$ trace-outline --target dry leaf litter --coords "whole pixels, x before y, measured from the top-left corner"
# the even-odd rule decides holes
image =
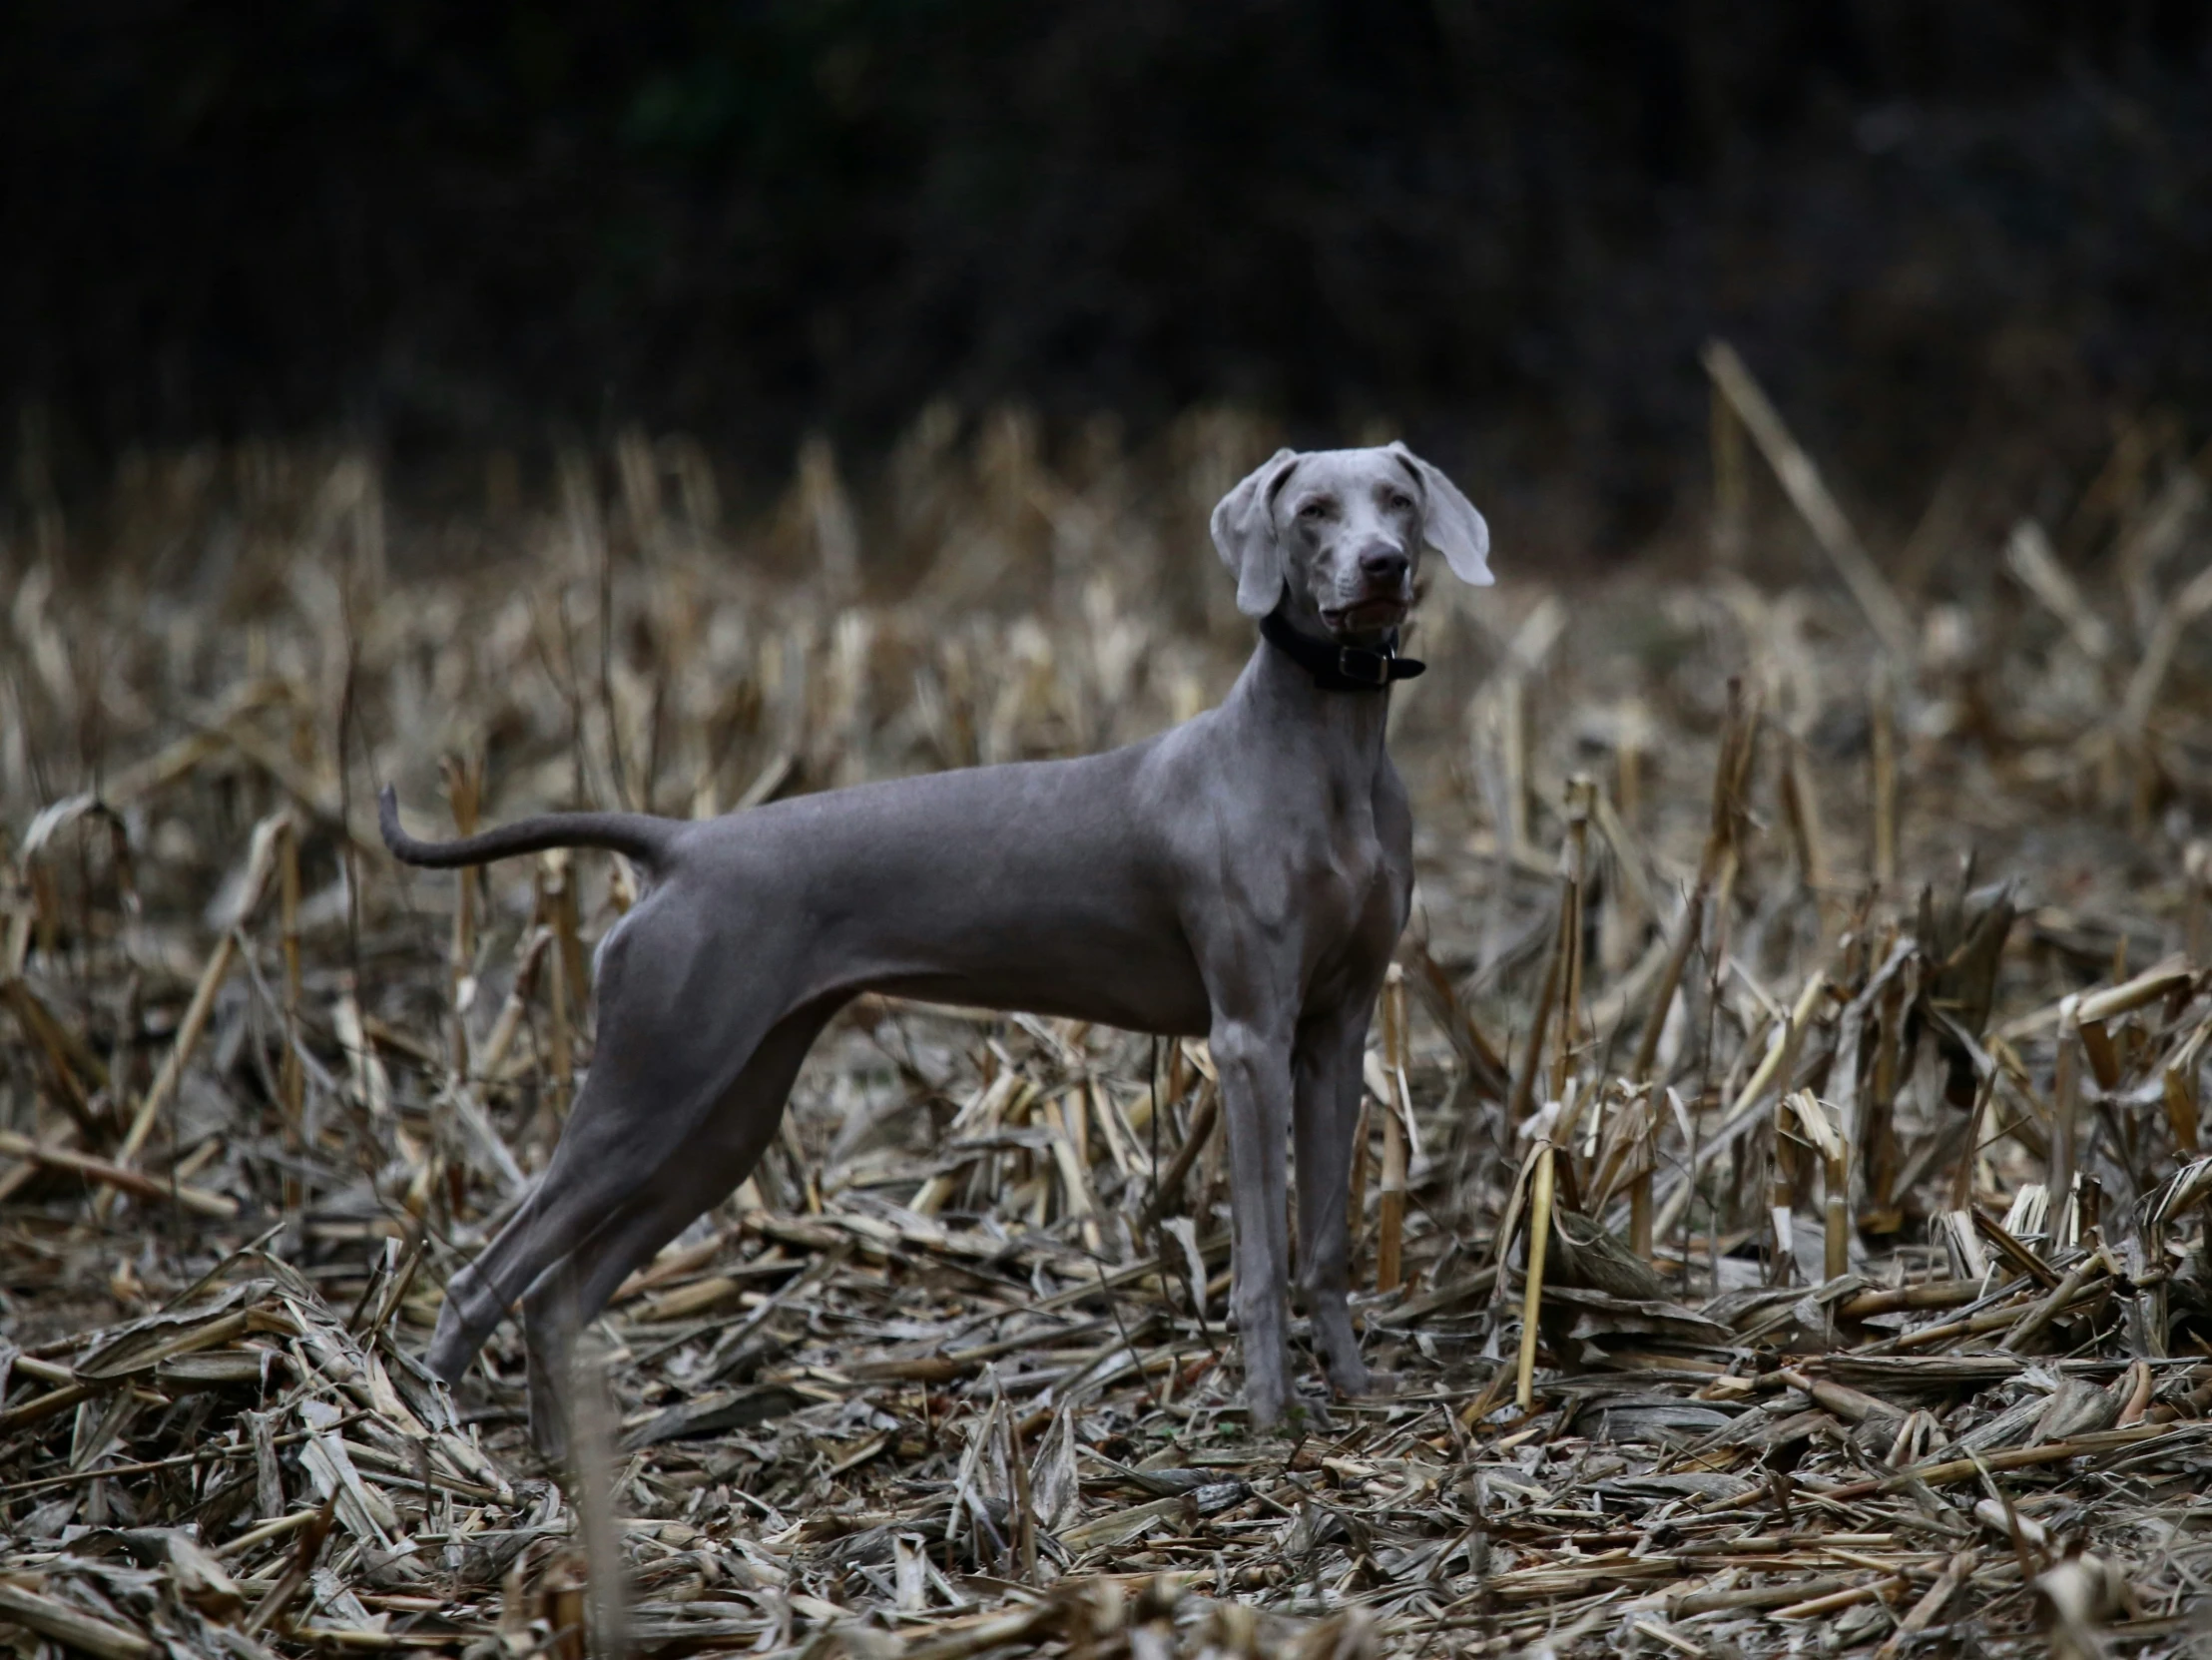
[[[554,855],[460,880],[405,875],[376,846],[371,785],[391,778],[426,831],[586,801],[697,815],[883,774],[1090,749],[1152,731],[1218,697],[1248,646],[1203,542],[1204,511],[1269,436],[1225,415],[1188,422],[1149,470],[1104,448],[1048,470],[1021,418],[994,418],[971,449],[935,414],[902,447],[872,518],[814,444],[785,500],[729,533],[695,448],[634,437],[561,466],[558,512],[450,534],[401,578],[366,464],[252,447],[141,464],[118,485],[105,583],[68,581],[70,526],[41,520],[12,601],[0,695],[0,1638],[21,1655],[749,1653],[923,1660],[1038,1650],[1088,1659],[1377,1653],[2176,1652],[2197,1641],[2212,1550],[2212,1294],[2199,1089],[2212,1020],[2199,815],[2212,789],[2205,484],[2185,465],[2094,488],[2070,520],[1959,554],[1958,599],[1902,600],[1762,395],[1722,349],[1714,381],[1809,529],[1794,581],[1625,575],[1563,594],[1500,549],[1498,590],[1429,594],[1417,646],[1436,668],[1392,710],[1419,817],[1420,907],[1376,1020],[1357,1179],[1358,1314],[1387,1393],[1307,1405],[1287,1434],[1249,1434],[1238,1400],[1218,1099],[1204,1045],[862,997],[826,1034],[760,1171],[629,1285],[583,1347],[566,1467],[529,1450],[514,1330],[450,1392],[417,1366],[443,1287],[541,1169],[591,1045],[590,948],[631,894],[619,863]],[[887,595],[868,537],[917,574]]]

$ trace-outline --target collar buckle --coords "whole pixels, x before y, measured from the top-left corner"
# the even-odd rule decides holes
[[[1390,671],[1392,653],[1345,645],[1339,648],[1337,672],[1346,679],[1379,689],[1386,687],[1392,678]]]

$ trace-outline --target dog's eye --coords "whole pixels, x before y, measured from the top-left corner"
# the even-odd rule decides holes
[[[1388,499],[1388,507],[1393,511],[1410,511],[1414,505],[1412,498],[1403,492],[1393,492]]]
[[[1326,499],[1317,498],[1306,501],[1299,509],[1299,517],[1308,520],[1316,520],[1326,517],[1330,509],[1330,504]]]

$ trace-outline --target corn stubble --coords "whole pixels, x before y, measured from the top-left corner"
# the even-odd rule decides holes
[[[42,521],[42,562],[19,548],[0,693],[0,1624],[99,1656],[421,1649],[485,1656],[730,1649],[942,1659],[1034,1648],[1107,1656],[1566,1651],[1895,1653],[1931,1641],[2173,1652],[2207,1567],[2200,1422],[2212,1405],[2211,1160],[2200,1149],[2208,857],[2186,829],[2207,795],[2204,482],[2186,465],[2097,479],[2071,517],[1922,562],[1972,604],[1900,593],[1741,359],[1714,349],[1714,559],[1680,578],[1621,573],[1563,599],[1503,550],[1504,586],[1478,599],[1436,586],[1417,627],[1432,672],[1392,712],[1419,823],[1420,908],[1378,1013],[1354,1170],[1357,1315],[1388,1395],[1310,1406],[1291,1436],[1253,1439],[1238,1404],[1220,1104],[1205,1044],[862,998],[825,1036],[763,1165],[736,1195],[634,1278],[576,1353],[570,1465],[546,1468],[522,1435],[520,1336],[505,1329],[454,1392],[416,1367],[443,1287],[543,1168],[591,1049],[590,950],[635,891],[614,860],[556,855],[459,879],[406,876],[379,853],[369,806],[386,778],[434,830],[577,804],[708,814],[876,776],[1092,749],[1152,732],[1219,697],[1248,645],[1203,544],[1204,511],[1273,436],[1232,415],[1196,416],[1137,458],[1093,432],[1048,466],[1031,422],[925,416],[863,505],[817,443],[781,501],[727,516],[697,446],[636,436],[561,460],[547,513],[500,516],[396,532],[367,463],[257,447],[143,463],[120,481],[101,533],[120,557],[100,584],[64,578],[80,527]]]

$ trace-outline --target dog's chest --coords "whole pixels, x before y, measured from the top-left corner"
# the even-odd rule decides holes
[[[1323,931],[1357,946],[1379,931],[1395,936],[1406,873],[1403,859],[1385,845],[1372,794],[1345,792],[1337,796],[1314,834],[1307,838],[1306,886],[1314,920],[1323,924]]]

